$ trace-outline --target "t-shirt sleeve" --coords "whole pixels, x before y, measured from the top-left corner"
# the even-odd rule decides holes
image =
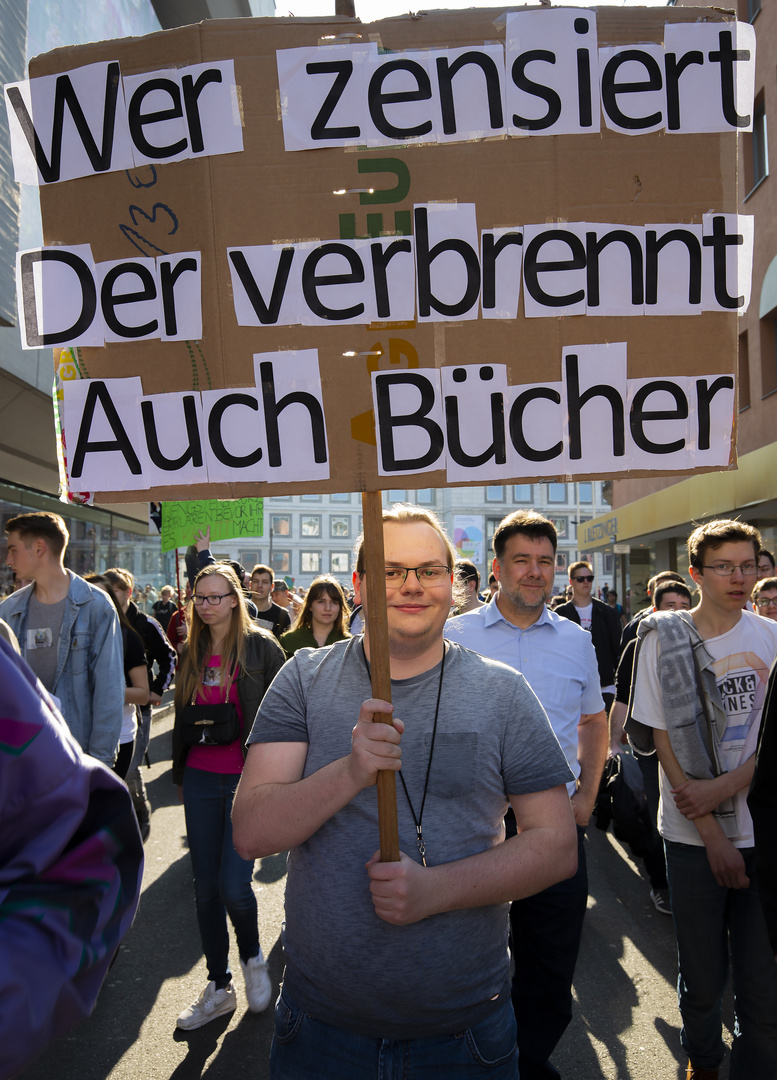
[[[146,667],[146,659],[145,650],[142,641],[136,633],[131,632],[127,634],[127,654],[125,660],[125,664],[127,671],[140,666]]]
[[[306,718],[305,697],[303,689],[298,657],[292,657],[280,670],[273,680],[263,699],[247,741],[248,745],[255,743],[282,742],[309,742]]]
[[[657,632],[651,632],[640,643],[633,693],[632,713],[635,719],[646,726],[663,730],[668,730],[663,709],[663,703],[658,676],[658,665],[659,653]]]
[[[506,793],[511,796],[541,791],[575,780],[542,705],[522,675],[518,675],[518,680],[508,707],[510,718],[505,726],[503,753],[503,773]]]

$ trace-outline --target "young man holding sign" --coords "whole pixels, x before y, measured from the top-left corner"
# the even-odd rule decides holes
[[[393,705],[371,698],[369,635],[296,654],[276,677],[258,713],[233,813],[235,846],[247,858],[291,849],[286,894],[286,973],[276,1012],[270,1076],[322,1080],[377,1077],[395,1061],[418,1076],[451,1074],[517,1080],[518,1065],[507,956],[507,901],[536,891],[575,872],[575,828],[564,786],[571,774],[540,705],[520,674],[442,639],[451,604],[455,552],[434,516],[416,507],[400,507],[384,512],[385,580]],[[379,769],[401,770],[397,798],[401,858],[397,863],[380,862],[375,782]],[[369,604],[361,544],[354,581],[357,602]],[[502,817],[509,802],[515,812],[520,834],[504,843]],[[374,714],[395,714],[394,724],[372,723]],[[489,685],[489,707],[484,709],[482,686]]]

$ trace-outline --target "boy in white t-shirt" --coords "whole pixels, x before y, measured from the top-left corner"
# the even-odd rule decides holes
[[[637,752],[648,752],[653,742],[660,764],[661,800],[658,828],[665,840],[669,886],[678,947],[678,999],[683,1022],[681,1041],[690,1058],[686,1080],[715,1080],[723,1055],[721,1003],[727,980],[730,948],[737,1016],[730,1068],[730,1080],[777,1076],[777,966],[772,955],[755,882],[753,826],[745,798],[752,779],[755,752],[769,670],[777,652],[777,624],[742,610],[756,579],[760,536],[755,528],[739,521],[717,520],[698,527],[689,538],[690,575],[701,590],[701,600],[692,612],[657,613],[642,620],[627,731]]]

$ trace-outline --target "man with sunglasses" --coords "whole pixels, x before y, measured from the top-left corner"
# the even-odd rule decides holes
[[[641,620],[626,732],[638,753],[657,753],[660,769],[659,831],[664,838],[671,905],[678,947],[678,997],[682,1021],[681,1042],[689,1058],[686,1080],[716,1080],[725,1049],[721,1035],[721,1008],[731,958],[736,1018],[729,1075],[734,1080],[777,1075],[777,972],[758,895],[753,828],[746,798],[754,772],[755,752],[770,668],[777,652],[777,623],[742,609],[756,581],[760,534],[751,525],[735,520],[713,520],[695,529],[688,541],[690,576],[700,589],[701,601],[689,612],[657,613]]]
[[[289,849],[284,938],[286,972],[276,1011],[270,1066],[272,1080],[361,1080],[390,1076],[518,1080],[518,1061],[507,952],[508,904],[575,872],[575,829],[565,785],[572,776],[541,706],[521,675],[442,637],[453,596],[455,550],[435,516],[420,507],[400,506],[384,511],[384,570],[378,586],[386,593],[392,705],[372,698],[369,664],[374,658],[369,633],[324,648],[299,650],[276,677],[259,708],[233,813],[236,850],[249,859]],[[380,862],[375,785],[378,770],[398,770],[397,805],[401,859],[397,863]],[[354,576],[355,600],[370,606],[362,542]],[[505,841],[502,819],[508,804],[514,808],[520,834]],[[376,714],[394,714],[393,725],[372,722]]]
[[[621,627],[617,612],[607,604],[592,596],[594,576],[591,565],[583,561],[572,563],[568,572],[573,595],[571,601],[556,608],[556,613],[577,623],[590,632],[598,663],[601,691],[605,704],[608,714],[615,697],[615,674],[618,662]]]

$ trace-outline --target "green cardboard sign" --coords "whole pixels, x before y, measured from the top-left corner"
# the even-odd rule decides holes
[[[263,498],[244,498],[236,500],[220,500],[214,499],[164,502],[162,506],[161,550],[166,551],[194,544],[200,529],[210,528],[210,543],[238,537],[261,537],[263,533]]]

